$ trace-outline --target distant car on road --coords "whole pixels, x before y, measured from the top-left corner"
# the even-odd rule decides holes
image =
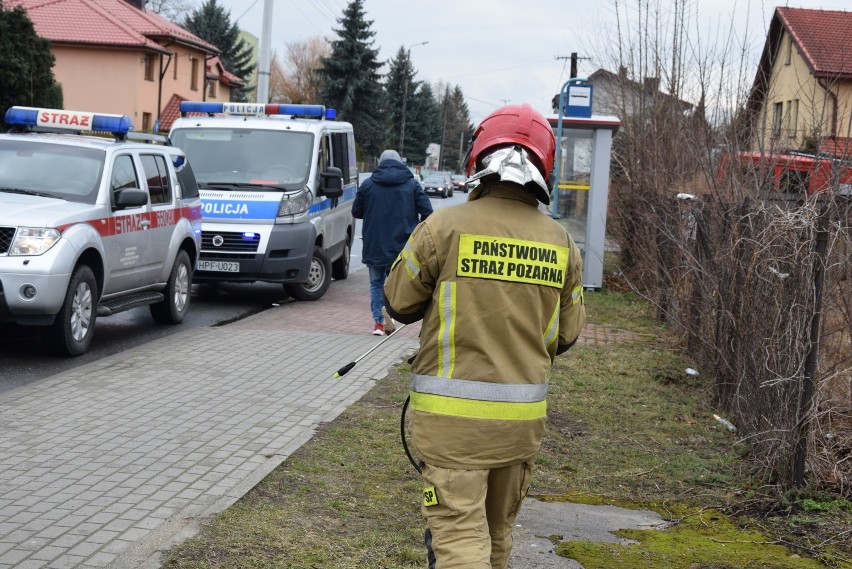
[[[427,176],[422,185],[427,195],[438,195],[444,198],[452,197],[454,188],[453,182],[451,176],[445,173],[432,173]]]
[[[468,193],[468,189],[466,181],[467,177],[458,173],[457,175],[452,175],[452,180],[455,188],[465,193]]]

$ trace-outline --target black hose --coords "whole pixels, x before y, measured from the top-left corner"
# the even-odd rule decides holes
[[[407,443],[405,432],[405,421],[406,413],[410,400],[410,394],[406,399],[403,405],[401,414],[400,429],[402,444],[407,457],[418,473],[422,473],[422,469],[411,453]]]

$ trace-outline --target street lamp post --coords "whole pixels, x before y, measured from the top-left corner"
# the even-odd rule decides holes
[[[408,81],[407,73],[404,78],[404,92],[402,106],[402,114],[400,135],[399,152],[401,156],[403,156],[404,148],[404,139],[406,116],[406,111],[409,79]],[[411,48],[427,44],[430,42],[424,41],[419,43],[411,45],[406,48],[407,58],[407,62],[409,66],[411,65],[410,54]]]

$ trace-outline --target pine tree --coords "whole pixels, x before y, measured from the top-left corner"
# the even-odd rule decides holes
[[[404,144],[400,145],[403,127],[402,123],[404,114],[407,114],[407,106],[413,94],[415,85],[413,79],[414,73],[405,49],[402,45],[389,63],[389,67],[384,84],[384,95],[387,108],[386,121],[388,129],[388,147],[400,150],[401,146],[404,154]]]
[[[378,156],[386,144],[388,133],[379,70],[384,64],[378,60],[378,49],[373,48],[375,32],[370,29],[372,22],[365,19],[363,0],[351,0],[338,22],[340,27],[334,30],[339,38],[331,42],[332,52],[330,56],[322,59],[324,86],[322,94],[324,104],[337,110],[339,119],[353,123],[356,138],[362,149],[362,158]]]
[[[413,96],[410,96],[407,108],[407,115],[405,133],[405,152],[411,164],[424,164],[429,144],[438,141],[440,136],[441,109],[434,96],[429,83],[418,82]]]
[[[470,114],[462,90],[458,85],[452,88],[447,84],[441,97],[439,103],[441,111],[441,150],[440,169],[463,173],[464,166],[461,162],[473,133],[473,127],[470,121]]]
[[[231,22],[229,12],[215,0],[208,0],[186,17],[182,25],[187,30],[220,49],[220,59],[225,69],[244,81],[246,87],[231,89],[231,101],[243,102],[247,100],[247,88],[252,73],[256,66],[252,61],[253,57],[251,46],[240,38],[240,31],[236,24]]]
[[[16,105],[55,108],[63,108],[63,98],[61,86],[56,83],[52,69],[55,62],[49,41],[38,36],[31,21],[22,7],[6,9],[0,0],[0,51],[3,55],[0,60],[0,124],[7,108]]]
[[[460,172],[464,169],[461,161],[466,149],[466,143],[472,135],[473,129],[471,125],[469,109],[465,101],[463,92],[457,84],[449,94],[447,130],[445,140],[444,169]]]

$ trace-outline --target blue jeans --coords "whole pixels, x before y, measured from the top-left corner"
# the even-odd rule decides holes
[[[390,267],[368,266],[370,281],[370,289],[371,309],[372,317],[376,323],[383,323],[383,317],[382,313],[383,303],[383,289],[387,274],[389,271]]]

